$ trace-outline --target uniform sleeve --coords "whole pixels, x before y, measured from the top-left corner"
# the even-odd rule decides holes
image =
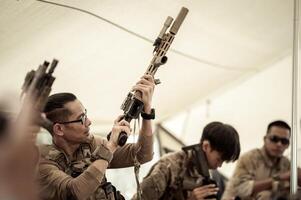
[[[134,158],[135,154],[136,154],[138,161],[142,164],[149,161],[153,158],[153,136],[148,136],[141,134],[140,133],[138,140],[138,142],[134,144],[126,144],[122,147],[118,148],[114,153],[113,158],[109,166],[109,168],[116,168],[129,167],[134,165]]]
[[[59,168],[55,162],[49,161],[47,160],[46,162],[42,162],[39,167],[39,176],[40,190],[41,188],[40,194],[43,199],[86,199],[91,196],[100,184],[104,174],[95,167],[90,165],[82,174],[75,178],[70,176],[61,170]]]
[[[237,197],[238,196],[242,198],[249,197],[252,195],[254,184],[256,168],[256,166],[254,162],[254,158],[252,158],[250,153],[243,156],[239,159],[234,172],[230,185],[230,190],[234,191]]]
[[[171,173],[169,165],[169,163],[161,160],[156,164],[152,167],[149,173],[143,180],[141,184],[142,196],[142,200],[149,200],[160,199],[164,193],[171,180]],[[132,199],[132,200],[136,200],[138,196],[134,195]]]

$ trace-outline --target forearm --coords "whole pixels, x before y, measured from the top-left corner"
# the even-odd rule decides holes
[[[140,132],[140,134],[148,136],[152,136],[153,135],[152,128],[152,120],[144,120],[143,118],[142,122],[142,126]],[[150,114],[151,112],[151,106],[149,105],[145,105],[144,107],[144,111],[146,114]]]
[[[233,187],[237,196],[239,196],[243,198],[253,196],[260,192],[267,190],[272,190],[273,179],[271,178],[269,178],[267,179],[255,181],[253,180],[239,180],[234,183]]]
[[[140,163],[144,163],[151,160],[153,157],[153,137],[152,124],[152,120],[147,120],[143,119],[142,124],[142,126],[140,130],[138,142],[137,141],[136,145],[137,150],[138,148],[137,157]],[[151,106],[145,106],[144,108],[144,112],[148,114],[151,112]]]
[[[247,179],[243,179],[240,177],[236,177],[232,179],[233,181],[233,185],[231,187],[231,194],[235,194],[235,196],[238,196],[242,198],[251,197],[253,192],[254,182],[253,180]]]
[[[136,145],[136,148],[138,148],[137,157],[140,163],[144,163],[149,161],[152,160],[153,156],[153,135],[151,125],[151,120],[143,120],[143,124],[141,129],[140,132],[138,142],[134,145]]]
[[[152,120],[144,120],[143,118],[142,122],[142,126],[140,130],[140,133],[138,134],[146,136],[151,136],[153,135],[152,128]]]
[[[267,178],[267,179],[256,181],[255,180],[252,192],[252,195],[254,195],[262,191],[267,190],[272,190],[273,180],[272,178]]]
[[[94,161],[90,166],[94,167],[98,170],[97,174],[100,176],[95,178],[97,178],[101,181],[103,174],[105,174],[105,172],[107,168],[109,163],[108,162],[108,161],[101,159]]]
[[[107,161],[103,160],[99,160],[95,161],[85,170],[78,176],[74,178],[67,174],[58,167],[57,163],[52,163],[46,160],[42,160],[39,169],[39,179],[41,190],[40,196],[44,199],[65,199],[73,197],[76,199],[86,199],[93,194],[100,185],[104,175],[106,168],[108,165]]]
[[[113,143],[109,141],[106,145],[101,144],[97,146],[91,156],[91,161],[93,161],[91,165],[80,175],[76,178],[71,181],[69,185],[70,185],[71,190],[72,194],[78,198],[76,199],[85,199],[92,195],[95,191],[100,185],[106,170],[113,157],[113,153],[114,153],[116,149],[116,145]]]
[[[74,178],[69,182],[68,186],[73,196],[77,197],[77,199],[86,199],[94,193],[99,186],[101,182],[106,170],[108,166],[108,162],[100,159],[93,162],[81,175],[76,178]]]

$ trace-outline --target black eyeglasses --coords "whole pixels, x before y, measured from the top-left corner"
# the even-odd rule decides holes
[[[76,123],[80,122],[83,126],[86,122],[87,118],[87,111],[85,108],[85,112],[81,115],[80,119],[70,121],[64,122],[57,122],[55,123],[64,124]]]
[[[268,137],[270,141],[274,143],[278,143],[279,141],[284,145],[288,145],[290,143],[289,139],[280,137],[273,135],[274,136],[270,136]]]

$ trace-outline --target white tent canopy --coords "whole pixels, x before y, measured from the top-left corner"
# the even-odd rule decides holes
[[[59,59],[59,64],[54,74],[56,78],[53,87],[53,92],[74,92],[87,108],[89,117],[93,121],[92,130],[108,131],[115,117],[123,113],[119,107],[131,88],[144,73],[152,57],[153,43],[160,31],[167,16],[175,18],[183,5],[190,10],[175,39],[168,54],[169,61],[157,71],[156,78],[160,78],[162,83],[156,87],[153,104],[156,109],[156,122],[162,122],[164,126],[170,130],[185,144],[192,144],[199,140],[201,129],[209,122],[218,120],[233,125],[239,132],[243,152],[255,147],[260,147],[267,123],[276,119],[291,120],[291,56],[293,29],[293,0],[229,0],[225,1],[205,0],[143,0],[108,0],[104,1],[96,0],[0,0],[0,88],[1,100],[11,90],[19,94],[26,73],[46,60]],[[233,165],[226,165],[220,170],[230,177],[233,170]],[[134,186],[130,182],[131,189],[123,188],[124,192],[129,192],[128,197],[134,192]],[[114,170],[116,180],[121,182]]]
[[[172,132],[182,141],[186,144],[193,144],[198,142],[201,135],[201,131],[206,124],[213,121],[219,121],[230,124],[235,127],[239,134],[241,147],[241,154],[254,148],[261,148],[263,144],[263,139],[266,133],[267,127],[269,123],[275,120],[285,120],[290,126],[292,119],[292,108],[291,104],[292,100],[292,84],[291,77],[292,73],[291,64],[292,59],[290,55],[259,73],[251,78],[228,90],[223,92],[208,96],[205,100],[201,100],[184,111],[164,122],[163,125]],[[231,177],[235,164],[230,163],[228,164],[225,163],[220,170],[227,176]],[[301,166],[301,140],[298,141],[298,166]],[[291,145],[284,154],[290,158]],[[299,128],[299,132],[298,139],[301,138],[300,131],[301,120],[297,128]],[[299,113],[301,111],[299,106]]]
[[[290,54],[292,43],[292,29],[293,1],[273,0],[237,0],[223,1],[201,0],[183,1],[179,0],[151,1],[132,0],[128,1],[70,0],[51,1],[25,0],[20,1],[10,0],[0,0],[0,76],[1,80],[0,91],[5,91],[9,88],[19,91],[26,73],[30,70],[35,68],[45,60],[56,58],[61,60],[55,73],[56,79],[53,88],[53,92],[61,92],[66,91],[75,93],[88,109],[90,117],[95,124],[107,123],[111,124],[112,120],[121,113],[119,107],[128,92],[138,79],[145,71],[152,57],[152,43],[158,35],[167,16],[175,17],[183,5],[190,10],[172,45],[172,50],[168,52],[169,60],[166,65],[159,69],[156,77],[161,79],[162,84],[157,86],[153,104],[157,111],[157,119],[162,120],[187,107],[191,104],[213,92],[233,83],[233,81],[252,75],[267,66]]]

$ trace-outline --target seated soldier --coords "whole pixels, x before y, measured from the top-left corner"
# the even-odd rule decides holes
[[[239,136],[236,130],[232,126],[218,122],[210,123],[204,128],[201,139],[199,144],[195,145],[204,156],[204,163],[198,163],[196,156],[189,151],[181,151],[165,155],[153,166],[147,176],[143,180],[141,184],[141,198],[144,200],[177,200],[202,200],[213,195],[217,196],[218,190],[217,185],[213,184],[205,185],[204,176],[199,171],[199,166],[201,165],[206,166],[207,169],[216,169],[222,166],[224,161],[234,161],[239,158],[240,148]],[[137,193],[132,199],[137,199]]]
[[[277,192],[288,190],[290,177],[290,161],[283,155],[284,151],[288,148],[290,140],[290,127],[286,122],[279,120],[270,123],[267,128],[266,134],[264,137],[264,144],[262,148],[258,148],[251,150],[240,157],[237,163],[233,176],[227,184],[223,199],[228,199],[231,197],[238,197],[243,200],[253,200],[257,199],[264,200],[270,200],[273,193],[279,193]],[[299,168],[298,178],[299,186],[301,183],[301,171]]]

